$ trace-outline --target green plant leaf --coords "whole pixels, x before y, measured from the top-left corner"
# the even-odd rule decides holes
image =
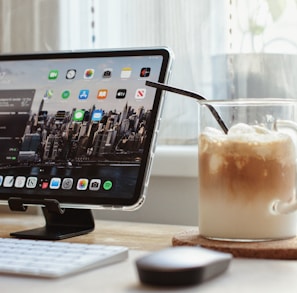
[[[255,22],[254,20],[250,19],[249,22],[249,26],[250,30],[253,35],[261,35],[264,31],[265,30],[265,26],[260,25]]]
[[[271,16],[274,22],[278,20],[284,11],[286,7],[287,3],[287,1],[285,0],[266,0]]]

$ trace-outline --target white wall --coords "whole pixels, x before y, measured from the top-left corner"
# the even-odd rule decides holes
[[[147,199],[142,207],[136,211],[131,212],[123,211],[108,211],[100,210],[94,211],[94,214],[97,219],[105,219],[131,221],[168,224],[189,225],[198,225],[198,207],[197,184],[197,180],[194,178],[152,176],[150,182]]]

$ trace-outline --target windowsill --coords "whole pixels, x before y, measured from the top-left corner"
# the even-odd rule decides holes
[[[180,177],[197,177],[198,171],[198,158],[197,145],[185,146],[181,145],[177,146],[167,145],[157,145],[155,155],[153,162],[152,171],[151,175],[154,176]]]

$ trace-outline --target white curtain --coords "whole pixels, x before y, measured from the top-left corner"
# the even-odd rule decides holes
[[[60,46],[60,16],[59,1],[55,0],[45,1],[47,0],[0,0],[0,53],[26,53],[36,51],[58,50]]]

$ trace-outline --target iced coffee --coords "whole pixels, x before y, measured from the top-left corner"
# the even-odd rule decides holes
[[[216,129],[208,127],[201,132],[199,138],[199,226],[200,234],[206,237],[219,239],[260,240],[291,237],[296,235],[296,213],[286,214],[278,214],[272,209],[276,201],[282,201],[289,202],[295,200],[295,160],[296,156],[294,144],[290,136],[258,125],[254,126],[239,123],[230,128],[227,135]]]

